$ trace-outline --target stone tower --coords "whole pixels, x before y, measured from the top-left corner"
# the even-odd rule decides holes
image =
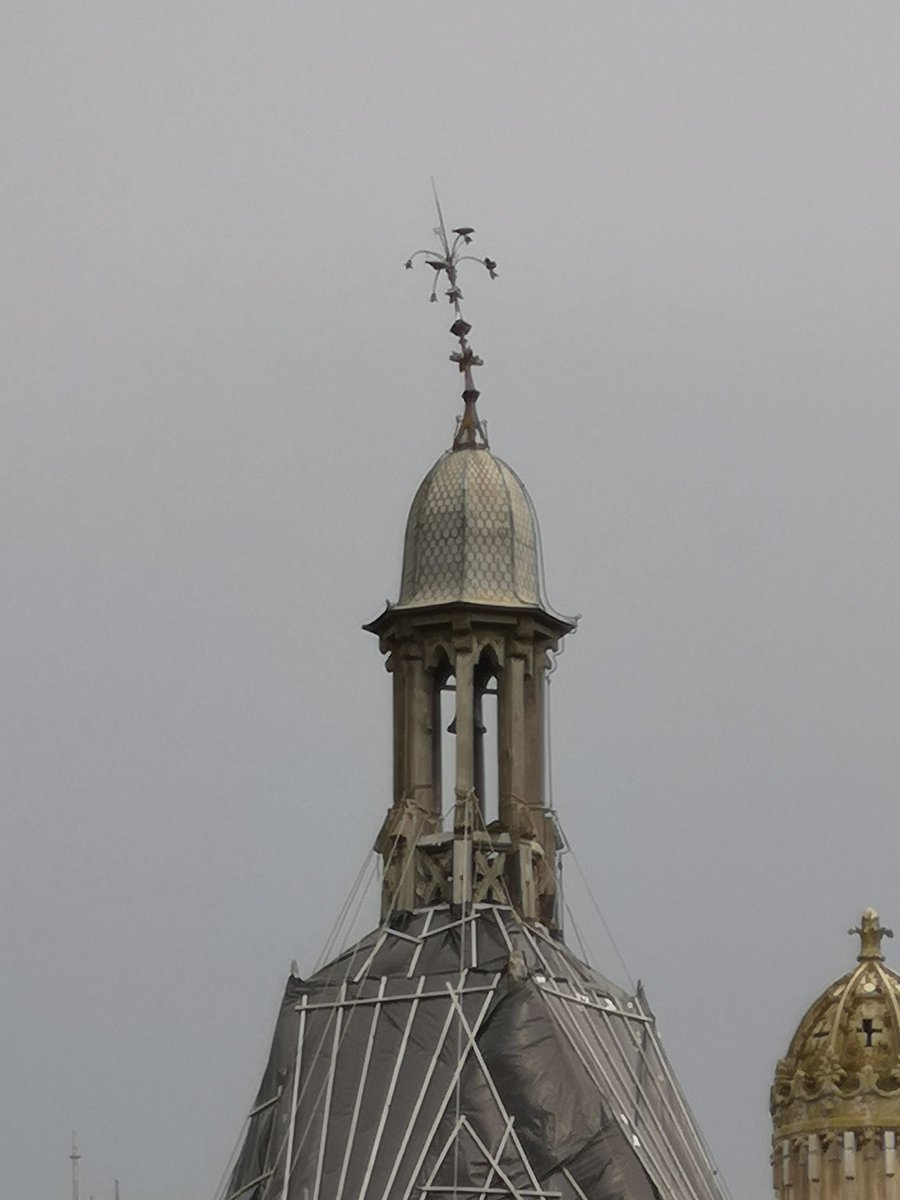
[[[778,1062],[772,1092],[774,1190],[779,1200],[900,1200],[897,1178],[897,1139],[900,1132],[900,976],[885,966],[882,940],[893,933],[883,928],[874,909],[864,911],[859,927],[849,932],[860,935],[861,945],[856,968],[828,987],[807,1012],[792,1039],[787,1056]]]
[[[557,893],[560,834],[544,793],[546,676],[553,653],[575,622],[555,614],[544,597],[537,522],[531,500],[517,475],[489,450],[471,373],[479,364],[459,309],[457,270],[474,231],[464,227],[447,234],[441,219],[439,249],[426,255],[435,280],[446,278],[457,349],[451,357],[464,377],[464,409],[450,448],[428,472],[415,495],[407,523],[399,597],[368,628],[378,636],[392,684],[394,784],[376,846],[383,865],[379,924],[309,979],[290,974],[261,1084],[220,1197],[230,1200],[724,1200],[719,1179],[657,1036],[654,1017],[641,989],[630,995],[576,957],[563,941]],[[492,276],[496,264],[477,258]]]
[[[542,596],[538,534],[532,502],[518,476],[486,447],[456,444],[433,466],[418,489],[408,517],[400,598],[367,628],[378,634],[393,682],[394,744],[394,801],[377,844],[384,859],[382,912],[409,911],[428,903],[470,904],[493,899],[512,902],[524,918],[555,927],[557,831],[544,799],[545,681],[551,654],[575,623],[552,613]],[[442,693],[453,696],[452,738],[442,718]],[[488,738],[486,698],[494,695],[495,737]],[[490,790],[496,791],[496,813],[491,808]]]

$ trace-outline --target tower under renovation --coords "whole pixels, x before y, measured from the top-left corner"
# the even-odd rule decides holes
[[[415,495],[407,523],[399,598],[366,627],[377,637],[392,682],[394,793],[374,847],[383,861],[381,919],[376,929],[308,979],[289,977],[264,1075],[235,1164],[222,1190],[224,1200],[481,1200],[721,1200],[724,1192],[659,1041],[653,1015],[641,990],[629,995],[576,957],[563,941],[557,885],[561,835],[545,794],[546,688],[554,653],[576,622],[553,611],[544,592],[537,521],[531,499],[515,472],[490,451],[472,373],[479,366],[460,307],[459,266],[469,260],[496,275],[496,263],[469,253],[472,229],[447,230],[440,219],[437,250],[420,252],[453,310],[454,360],[464,380],[464,410],[450,448],[429,470]]]

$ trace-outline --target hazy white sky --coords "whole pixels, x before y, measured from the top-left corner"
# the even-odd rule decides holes
[[[900,275],[897,250],[900,12],[895,3],[516,3],[7,0],[0,54],[2,666],[0,1145],[5,1195],[31,1200],[68,1195],[68,1137],[80,1131],[84,1199],[109,1200],[117,1176],[124,1200],[198,1200],[212,1195],[258,1081],[289,960],[310,970],[390,802],[389,688],[374,639],[359,630],[397,590],[403,521],[417,482],[450,439],[458,389],[444,309],[427,305],[428,279],[401,266],[430,237],[432,172],[451,223],[471,223],[501,274],[464,285],[493,447],[526,480],[542,519],[549,598],[584,617],[553,678],[555,802],[632,975],[643,978],[673,1061],[736,1200],[768,1195],[768,1089],[774,1066],[806,1004],[854,959],[845,930],[869,903],[900,923],[899,832]],[[623,976],[590,902],[569,868],[569,898],[601,970]]]

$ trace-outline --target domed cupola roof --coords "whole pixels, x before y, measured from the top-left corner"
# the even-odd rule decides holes
[[[440,249],[417,251],[406,263],[407,269],[422,254],[432,270],[432,302],[437,300],[438,281],[447,281],[446,295],[456,317],[449,328],[458,348],[449,356],[464,378],[463,409],[451,447],[432,467],[415,493],[407,522],[399,600],[364,628],[382,636],[399,614],[404,620],[432,620],[429,610],[450,605],[526,610],[523,616],[537,615],[555,638],[575,629],[577,622],[552,611],[544,600],[539,534],[534,506],[523,484],[512,469],[489,451],[486,427],[477,413],[478,392],[472,372],[483,364],[469,342],[471,327],[461,314],[458,266],[467,260],[480,264],[496,279],[496,262],[467,253],[474,231],[466,225],[447,232],[438,206]]]
[[[881,927],[877,912],[868,908],[863,914],[860,928],[849,931],[860,935],[862,944],[857,967],[832,985],[812,1005],[798,1027],[785,1058],[779,1062],[772,1091],[771,1106],[777,1138],[801,1133],[864,1127],[900,1129],[900,976],[885,966],[880,942],[892,932]]]
[[[413,500],[406,528],[399,608],[460,602],[489,605],[545,607],[542,595],[540,551],[536,518],[531,499],[515,472],[485,447],[456,449],[446,452],[428,472]]]

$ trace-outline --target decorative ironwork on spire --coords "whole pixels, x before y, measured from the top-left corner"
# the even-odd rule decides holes
[[[417,250],[405,263],[406,269],[412,269],[414,259],[425,255],[427,264],[434,272],[430,302],[436,302],[442,274],[446,276],[448,287],[444,293],[455,311],[455,319],[449,330],[459,343],[459,349],[450,355],[450,361],[457,364],[459,372],[464,375],[464,389],[462,396],[465,407],[454,437],[453,449],[486,448],[488,444],[485,427],[477,415],[476,404],[480,393],[475,387],[472,372],[474,368],[483,365],[483,361],[473,350],[468,341],[471,325],[463,318],[460,303],[464,297],[458,282],[458,265],[465,261],[477,262],[485,268],[492,279],[497,277],[497,263],[488,257],[481,258],[463,251],[472,243],[473,228],[465,226],[452,229],[453,239],[449,237],[436,191],[434,192],[439,224],[433,229],[440,242],[440,250]]]
[[[863,912],[860,926],[852,928],[847,932],[851,935],[859,935],[861,940],[861,948],[858,958],[860,962],[871,960],[883,961],[885,956],[882,950],[881,944],[884,937],[893,938],[893,930],[881,926],[879,915],[874,909],[868,908]]]

